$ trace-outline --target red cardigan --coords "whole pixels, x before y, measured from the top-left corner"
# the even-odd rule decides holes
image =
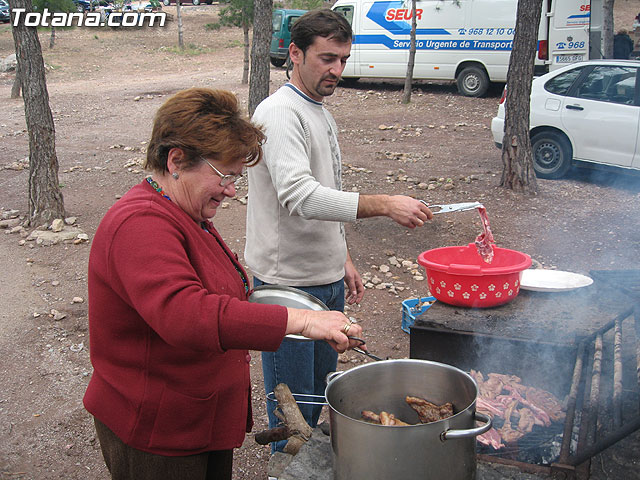
[[[108,211],[97,229],[90,253],[88,274],[90,353],[94,371],[84,397],[85,408],[107,426],[127,445],[151,453],[172,456],[189,455],[208,451],[240,447],[252,425],[250,400],[249,350],[276,351],[285,335],[287,313],[283,306],[250,304],[238,268],[246,275],[232,253],[210,223],[206,232],[174,203],[164,198],[144,182],[135,186]]]

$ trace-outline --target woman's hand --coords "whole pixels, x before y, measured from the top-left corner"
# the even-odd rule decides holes
[[[365,348],[360,341],[348,339],[348,336],[362,338],[362,330],[361,326],[348,318],[343,313],[336,311],[318,311],[287,308],[288,312],[288,317],[286,334],[298,334],[314,340],[325,340],[337,351],[341,353],[353,347],[360,347]]]

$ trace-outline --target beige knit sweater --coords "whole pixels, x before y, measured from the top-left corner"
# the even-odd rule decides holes
[[[346,244],[342,222],[356,220],[359,193],[341,191],[341,157],[336,134],[337,129],[334,119],[321,103],[312,100],[290,84],[286,84],[258,106],[252,119],[255,123],[264,127],[267,138],[264,148],[265,158],[259,165],[248,169],[249,187],[245,257],[246,264],[255,276],[264,282],[294,286],[322,285],[343,279],[346,256]]]

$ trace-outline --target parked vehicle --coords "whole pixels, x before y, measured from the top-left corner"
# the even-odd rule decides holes
[[[94,10],[94,6],[91,1],[92,0],[73,0],[74,3],[77,11],[82,13],[83,12],[93,11]]]
[[[290,29],[295,21],[307,11],[305,10],[299,10],[277,9],[273,11],[272,21],[273,23],[273,30],[270,48],[270,60],[272,65],[279,67],[284,65],[288,57],[288,50],[291,39],[291,34]]]
[[[213,2],[213,0],[189,0],[187,1],[181,1],[181,5],[188,4],[192,4],[196,6],[206,3],[207,5],[211,5]],[[162,0],[163,5],[165,6],[169,6],[172,4],[176,5],[176,0]]]
[[[533,154],[533,166],[538,177],[545,178],[559,178],[566,174],[572,164],[584,163],[593,166],[613,166],[640,171],[640,61],[620,60],[593,60],[569,65],[534,79],[532,85],[530,108],[530,131]],[[501,149],[504,135],[505,103],[503,95],[497,115],[491,122],[493,138],[497,146]]]
[[[413,79],[455,80],[460,93],[467,96],[479,97],[485,94],[491,82],[505,82],[512,48],[518,0],[418,0],[416,6],[416,53]],[[338,0],[331,9],[343,14],[351,24],[354,32],[353,47],[342,78],[355,79],[363,77],[392,78],[405,78],[409,53],[412,12],[411,3],[398,0]],[[600,23],[591,25],[591,0],[544,0],[538,36],[537,67],[542,73],[559,65],[589,58],[589,35],[591,30],[601,30]]]
[[[0,0],[0,22],[5,23],[9,23],[10,21],[10,14],[8,2],[5,0]]]

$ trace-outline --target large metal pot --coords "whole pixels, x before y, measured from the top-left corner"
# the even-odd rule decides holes
[[[330,374],[325,394],[330,409],[331,439],[334,461],[334,478],[338,480],[374,479],[387,480],[431,479],[472,480],[476,474],[476,436],[491,429],[491,417],[476,412],[477,384],[468,374],[452,366],[424,360],[389,360],[365,364],[347,371]],[[417,413],[404,401],[407,395],[420,397],[437,404],[452,402],[456,415],[433,423],[405,426],[386,426],[371,424],[360,419],[362,410],[386,411],[409,423],[418,423]],[[480,427],[475,427],[476,419],[485,423]]]

